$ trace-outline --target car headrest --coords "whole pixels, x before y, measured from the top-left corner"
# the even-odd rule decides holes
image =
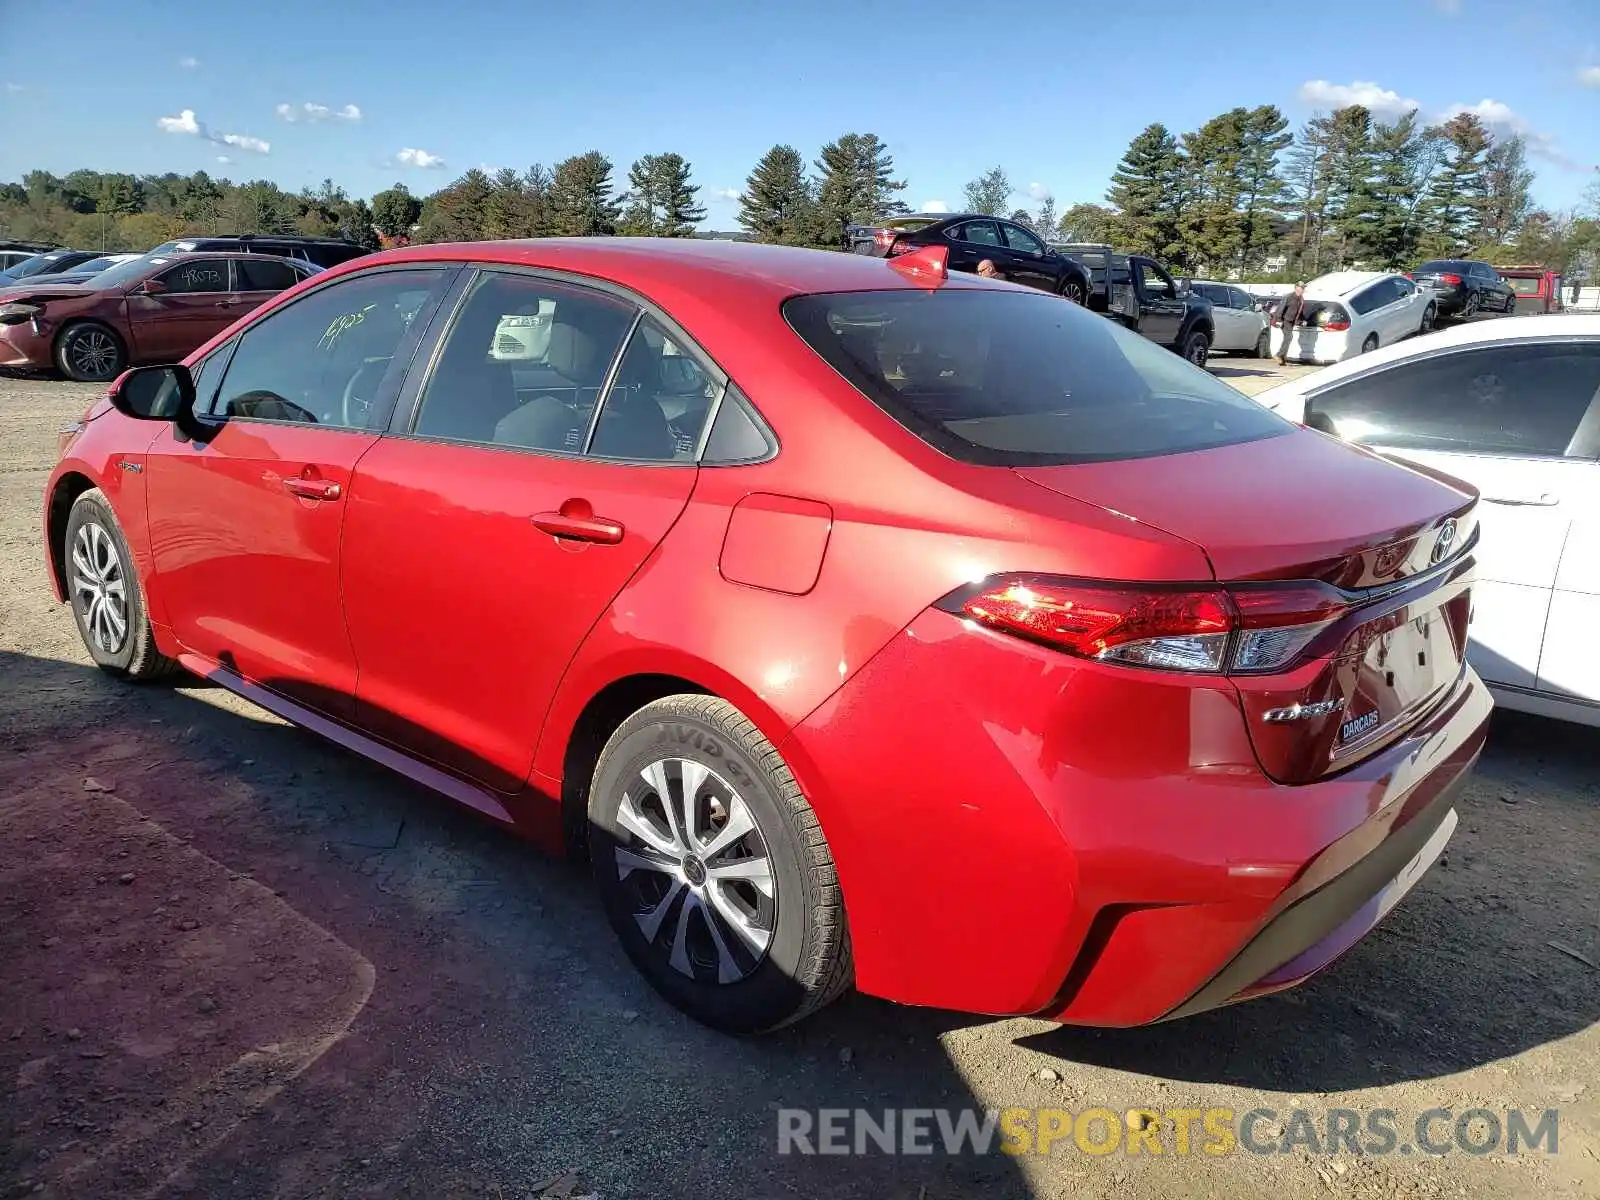
[[[551,328],[546,360],[548,366],[569,381],[579,385],[596,383],[598,350],[594,338],[587,332],[570,324],[556,323]]]

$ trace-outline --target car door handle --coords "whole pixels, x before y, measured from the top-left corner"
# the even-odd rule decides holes
[[[215,307],[222,308],[230,308],[234,306],[236,302],[231,299],[224,299],[215,302]]]
[[[542,531],[561,539],[607,545],[619,544],[623,540],[624,528],[619,522],[594,515],[587,504],[570,502],[560,511],[535,514],[531,519],[533,525]]]
[[[340,498],[343,488],[337,483],[330,480],[296,477],[283,478],[283,486],[290,493],[301,498],[332,501]]]
[[[1483,500],[1488,503],[1504,506],[1557,506],[1560,502],[1560,497],[1549,493],[1544,493],[1537,496],[1483,496]]]

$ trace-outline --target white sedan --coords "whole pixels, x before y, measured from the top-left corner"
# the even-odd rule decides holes
[[[1395,458],[1444,472],[1474,485],[1481,494],[1470,660],[1504,706],[1600,727],[1600,477],[1600,315],[1541,315],[1513,321],[1466,325],[1344,362],[1260,393],[1256,401],[1288,418]],[[1313,503],[1360,506],[1361,496],[1311,497]]]
[[[1236,285],[1196,279],[1190,286],[1193,291],[1212,302],[1215,337],[1211,350],[1246,353],[1258,358],[1266,358],[1270,350],[1267,315],[1256,307],[1255,298]]]
[[[1403,275],[1391,272],[1343,271],[1317,277],[1307,284],[1301,322],[1296,326],[1287,357],[1296,362],[1337,363],[1434,327],[1438,306],[1431,292],[1421,288]],[[1273,352],[1281,346],[1281,331],[1273,317]]]

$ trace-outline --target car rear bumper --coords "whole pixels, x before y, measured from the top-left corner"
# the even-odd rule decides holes
[[[1303,326],[1296,328],[1286,357],[1292,361],[1320,364],[1336,363],[1350,357],[1358,343],[1352,343],[1349,334],[1344,332],[1334,332]],[[1272,349],[1275,354],[1281,346],[1282,328],[1278,326],[1272,329]]]
[[[932,611],[918,618],[791,735],[782,748],[830,838],[849,915],[860,989],[897,1001],[997,1014],[1035,1014],[1070,1023],[1126,1027],[1176,1017],[1291,986],[1353,946],[1426,869],[1430,838],[1449,821],[1455,795],[1482,746],[1492,703],[1470,669],[1423,720],[1391,746],[1337,775],[1301,787],[1272,784],[1255,760],[1236,693],[1229,682],[1084,663]]]

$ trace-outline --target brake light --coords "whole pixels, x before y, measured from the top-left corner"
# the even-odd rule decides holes
[[[1314,582],[1203,588],[1164,588],[1021,577],[995,581],[951,594],[940,607],[995,630],[1037,642],[1080,658],[1177,671],[1222,674],[1248,674],[1280,670],[1297,659],[1321,631],[1350,608],[1345,596],[1330,586]]]
[[[1440,274],[1436,278],[1444,283],[1454,286],[1459,286],[1462,282],[1462,277],[1457,274]]]
[[[1415,277],[1412,273],[1408,272],[1403,273],[1404,278],[1414,281]]]
[[[1331,317],[1320,326],[1329,331],[1337,332],[1348,331],[1352,325],[1348,319],[1340,317]]]
[[[916,247],[897,235],[888,246],[886,252],[886,257],[893,257],[910,252]]]
[[[948,274],[948,247],[932,245],[913,248],[892,258],[889,263],[890,267],[915,284],[926,287],[937,288],[945,282]]]

